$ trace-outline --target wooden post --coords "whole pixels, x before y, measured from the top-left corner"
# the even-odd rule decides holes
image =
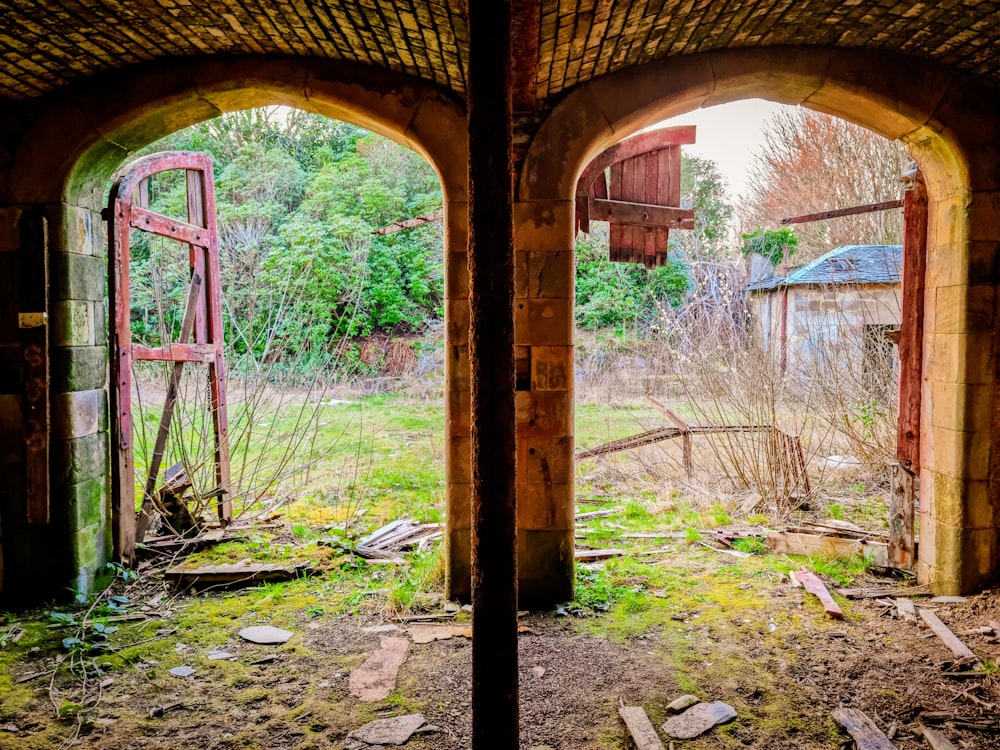
[[[914,505],[920,460],[919,455],[922,372],[922,349],[924,306],[924,282],[926,263],[928,204],[925,184],[919,169],[914,175],[911,186],[904,196],[904,232],[901,283],[901,321],[898,345],[899,363],[899,383],[897,445],[897,465],[894,470],[894,491],[890,499],[890,529],[888,549],[889,565],[896,568],[912,569],[915,563],[914,524]]]
[[[472,561],[473,642],[472,647],[472,746],[474,750],[516,750],[519,744],[518,707],[517,581],[514,326],[513,190],[512,186],[511,5],[505,1],[468,2],[469,36],[468,82],[469,188],[470,361],[471,365]]]
[[[29,524],[44,524],[50,522],[49,451],[50,421],[49,341],[48,308],[48,245],[47,220],[40,211],[26,214],[21,220],[21,245],[19,289],[19,328],[22,357],[23,379],[23,429],[25,445],[26,493],[26,519]]]

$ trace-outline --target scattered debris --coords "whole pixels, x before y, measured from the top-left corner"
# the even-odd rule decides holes
[[[290,580],[308,572],[312,566],[307,561],[280,564],[247,562],[233,563],[225,563],[192,567],[186,564],[176,566],[164,572],[164,578],[173,582],[179,586],[230,585],[257,582],[274,582]]]
[[[927,743],[934,750],[957,750],[957,747],[943,735],[940,731],[925,727],[921,727],[923,736]]]
[[[439,640],[446,640],[456,637],[472,638],[472,624],[460,624],[456,625],[428,623],[415,623],[409,627],[408,631],[414,643],[424,644]]]
[[[843,619],[844,615],[842,610],[835,602],[824,584],[809,570],[803,568],[796,572],[796,576],[799,581],[807,591],[817,597],[823,605],[826,615],[833,619]]]
[[[753,557],[753,553],[738,551],[740,550],[720,548],[703,541],[698,541],[699,545],[720,553],[729,555],[741,559]]]
[[[967,598],[963,596],[936,596],[930,599],[930,603],[935,604],[946,604],[963,603],[967,601]]]
[[[670,736],[677,739],[691,739],[704,733],[716,725],[730,722],[737,718],[737,713],[733,707],[721,701],[717,701],[710,703],[698,703],[682,713],[667,720],[662,727],[663,731]]]
[[[404,519],[391,522],[359,540],[353,550],[359,554],[371,552],[399,552],[414,548],[426,549],[432,541],[440,540],[442,534],[441,525],[437,523],[429,523],[423,524]]]
[[[147,713],[149,718],[157,718],[162,716],[167,712],[175,709],[184,708],[184,704],[180,702],[174,702],[151,708]]]
[[[698,703],[699,699],[695,696],[690,694],[685,694],[674,700],[666,706],[667,710],[673,713],[678,713]]]
[[[608,509],[585,512],[576,514],[574,518],[575,522],[592,519],[609,517],[625,511],[622,506],[616,506],[616,507]]]
[[[836,723],[846,730],[855,741],[857,750],[898,750],[895,746],[867,715],[857,709],[844,707],[835,709],[832,713],[832,717]]]
[[[272,645],[285,643],[292,637],[293,633],[282,629],[271,626],[251,626],[243,629],[239,631],[238,635],[245,640],[258,644],[265,645]]]
[[[349,679],[350,693],[362,701],[371,702],[383,700],[390,694],[395,687],[399,668],[406,660],[410,643],[409,639],[396,637],[382,637],[380,649],[374,653],[359,667],[351,673]],[[399,741],[387,744],[401,744]]]
[[[189,677],[195,673],[195,669],[187,665],[183,666],[175,667],[169,670],[169,674],[175,677],[181,678],[185,678]]]
[[[540,678],[544,675],[546,671],[544,667],[540,666],[535,666],[531,668],[531,672],[536,678]]]
[[[412,714],[375,720],[351,732],[347,737],[348,742],[344,750],[359,750],[371,746],[396,746],[404,744],[416,733],[422,729],[426,724],[423,714]]]
[[[893,598],[920,596],[925,596],[930,594],[929,586],[923,585],[902,588],[888,587],[860,588],[840,588],[836,589],[837,593],[849,599],[878,598],[886,597]]]
[[[280,659],[280,656],[277,654],[269,654],[264,656],[253,661],[249,662],[249,666],[260,666],[260,665],[272,663]]]
[[[643,708],[636,706],[626,706],[622,698],[619,699],[619,714],[626,725],[637,750],[664,750],[664,746]]]
[[[938,618],[936,614],[924,608],[920,608],[918,613],[931,630],[940,638],[956,657],[978,665],[979,661],[978,657]]]
[[[903,598],[896,598],[895,603],[897,611],[897,615],[905,621],[917,624],[916,608],[912,600]]]
[[[11,733],[19,733],[20,729],[16,724],[10,723],[6,723],[4,724],[0,724],[0,731]]]
[[[225,651],[217,650],[214,649],[208,652],[207,657],[210,660],[230,660],[235,658],[234,655]]]

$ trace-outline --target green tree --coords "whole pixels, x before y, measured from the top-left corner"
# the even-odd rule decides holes
[[[783,260],[785,246],[789,248],[789,257],[795,253],[799,239],[792,228],[787,226],[777,230],[768,230],[759,227],[751,233],[742,235],[741,254],[745,257],[749,257],[754,254],[758,254],[769,260],[774,267],[778,266]]]

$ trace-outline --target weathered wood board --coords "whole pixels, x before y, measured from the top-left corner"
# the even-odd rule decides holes
[[[854,740],[858,750],[898,750],[895,746],[867,715],[857,709],[849,708],[839,708],[832,711],[832,716],[836,723],[846,730]]]
[[[859,554],[865,557],[871,557],[873,564],[878,567],[887,567],[888,563],[887,543],[847,539],[834,536],[783,532],[768,532],[766,543],[775,553],[811,556],[817,555],[849,557]]]

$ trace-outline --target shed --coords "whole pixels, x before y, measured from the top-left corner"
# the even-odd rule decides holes
[[[790,369],[805,374],[821,369],[824,362],[834,361],[859,363],[868,378],[887,374],[886,363],[894,367],[894,344],[900,323],[902,245],[847,245],[835,249],[801,267],[791,269],[786,263],[775,269],[767,261],[755,257],[748,287],[754,326],[766,351],[773,352],[784,370]]]

